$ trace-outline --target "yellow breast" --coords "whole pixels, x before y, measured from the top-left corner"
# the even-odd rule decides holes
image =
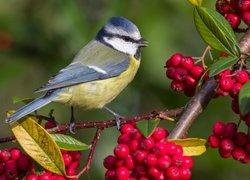
[[[130,62],[129,63],[128,69],[119,75],[119,76],[103,80],[98,80],[80,84],[78,85],[72,86],[64,89],[60,95],[55,101],[58,102],[66,104],[66,105],[75,106],[81,107],[85,109],[90,109],[101,108],[111,101],[130,83],[133,79],[138,69],[140,62],[140,61],[132,57],[129,57]]]

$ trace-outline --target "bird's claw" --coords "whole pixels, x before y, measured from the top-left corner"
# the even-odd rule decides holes
[[[70,122],[69,127],[69,132],[72,134],[76,134],[75,125],[75,123],[74,122]]]

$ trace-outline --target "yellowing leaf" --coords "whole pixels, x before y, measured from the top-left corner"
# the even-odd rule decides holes
[[[43,167],[51,172],[62,175],[65,175],[65,166],[62,157],[62,155],[58,146],[49,133],[34,120],[31,118],[26,116],[18,121],[9,124],[11,129],[15,136],[17,140],[27,154]],[[7,112],[8,117],[11,114],[15,111],[11,111]]]
[[[191,4],[197,6],[201,6],[202,2],[202,0],[188,0]]]
[[[173,142],[183,147],[184,155],[193,156],[198,156],[202,154],[206,151],[206,145],[205,147],[206,141],[205,139],[195,138],[188,138],[186,139],[180,139],[172,140],[170,139],[169,141]]]

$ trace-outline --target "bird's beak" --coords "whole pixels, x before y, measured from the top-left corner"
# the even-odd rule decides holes
[[[140,47],[147,47],[149,43],[147,43],[149,42],[144,39],[142,37],[139,41],[139,43],[138,43]]]

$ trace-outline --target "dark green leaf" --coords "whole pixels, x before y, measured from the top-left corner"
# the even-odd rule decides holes
[[[239,58],[240,56],[240,49],[237,42],[235,34],[229,23],[221,14],[214,10],[210,9],[206,9],[207,11],[212,17],[217,25],[222,31],[224,33],[231,44],[233,48],[234,51]]]
[[[196,27],[201,36],[206,43],[212,48],[221,51],[221,52],[225,52],[233,56],[236,54],[234,46],[231,45],[228,39],[230,39],[230,41],[235,42],[235,38],[233,36],[225,23],[222,23],[225,21],[223,21],[219,23],[220,19],[218,21],[216,12],[212,12],[215,10],[209,10],[205,8],[198,6],[196,6],[194,12],[194,19]]]
[[[69,150],[73,151],[77,151],[86,150],[90,148],[90,146],[85,144],[74,138],[73,137],[61,134],[52,134],[52,136],[55,141],[60,148],[61,149]]]
[[[240,111],[243,116],[247,115],[250,111],[250,82],[246,83],[241,89],[239,95],[239,107]]]
[[[13,98],[12,96],[12,101],[14,104],[17,103],[22,102],[26,104],[34,100],[34,98],[22,98],[18,96],[14,96]]]
[[[148,137],[151,136],[151,135],[159,123],[160,121],[161,120],[157,118],[155,119],[148,120],[144,120],[137,122],[137,125],[136,125],[139,130],[144,136],[144,137]]]
[[[226,69],[228,68],[232,69],[230,68],[237,62],[238,58],[234,57],[230,57],[232,56],[228,57],[221,57],[214,63],[212,65],[209,69],[209,76],[211,77],[216,75]]]

